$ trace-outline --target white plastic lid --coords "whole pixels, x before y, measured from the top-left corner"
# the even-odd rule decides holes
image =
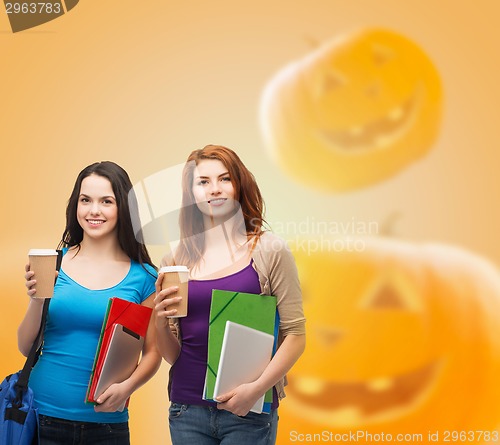
[[[159,273],[176,272],[189,272],[189,269],[185,266],[179,265],[175,265],[177,266],[166,266],[162,267],[159,271]]]
[[[51,256],[56,255],[58,254],[56,250],[54,249],[30,249],[28,256]]]

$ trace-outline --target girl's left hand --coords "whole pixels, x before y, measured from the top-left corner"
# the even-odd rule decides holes
[[[100,395],[96,400],[98,404],[93,408],[97,412],[116,412],[127,399],[130,395],[128,391],[124,387],[123,382],[118,384],[113,384]]]
[[[249,384],[243,384],[239,386],[232,391],[219,396],[215,399],[218,401],[217,408],[229,411],[238,416],[246,416],[255,403],[263,395],[257,391],[250,382]]]

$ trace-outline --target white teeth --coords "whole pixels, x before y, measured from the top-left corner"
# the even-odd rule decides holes
[[[393,109],[388,113],[388,119],[392,121],[396,121],[400,120],[403,116],[404,115],[404,111],[402,107],[398,107]]]
[[[219,199],[215,199],[208,201],[211,203],[217,203],[225,201],[225,199],[221,199],[223,198]]]
[[[378,148],[382,148],[385,147],[391,143],[392,139],[393,138],[382,136],[378,136],[375,140],[375,144]]]
[[[362,126],[354,126],[350,128],[349,129],[349,133],[353,136],[359,136],[364,133],[364,127]]]
[[[392,379],[386,378],[379,378],[381,379],[376,379],[372,380],[367,383],[367,386],[370,390],[379,392],[381,391],[385,391],[389,389],[393,386],[394,383]]]
[[[330,413],[329,416],[330,420],[332,420],[338,425],[352,425],[361,424],[365,419],[362,411],[357,407],[352,406],[338,409]]]
[[[95,225],[96,224],[101,224],[105,221],[99,220],[88,220],[88,222]]]
[[[324,382],[316,378],[310,377],[301,377],[294,380],[294,385],[298,391],[304,394],[311,396],[321,394],[324,389],[326,385]]]

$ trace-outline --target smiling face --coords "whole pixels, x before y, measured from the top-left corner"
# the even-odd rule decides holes
[[[411,133],[416,123],[426,121],[423,115],[424,101],[430,99],[430,90],[435,89],[436,79],[432,77],[428,67],[430,63],[424,53],[408,40],[399,35],[381,31],[363,34],[341,44],[308,73],[306,80],[313,106],[314,117],[317,121],[318,135],[331,149],[343,153],[353,153],[365,151],[388,150]]]
[[[318,252],[307,255],[299,252],[295,255],[302,285],[306,318],[307,344],[305,353],[288,374],[287,397],[280,409],[281,429],[288,427],[310,433],[327,428],[336,432],[348,429],[370,429],[390,433],[462,426],[466,417],[470,427],[493,428],[500,420],[500,415],[495,408],[500,387],[496,379],[487,377],[500,370],[500,357],[491,351],[500,351],[494,314],[500,313],[500,276],[492,266],[467,253],[442,246],[421,247],[389,240],[369,241],[365,252]]]
[[[194,170],[192,190],[194,198],[198,208],[205,218],[213,224],[217,221],[225,218],[234,213],[235,205],[235,191],[228,170],[220,160],[201,160]]]
[[[118,220],[118,209],[116,199],[110,182],[107,178],[93,174],[84,178],[81,184],[77,208],[77,219],[84,232],[84,237],[97,238],[101,239],[108,236],[116,236],[116,228]]]
[[[371,268],[369,262],[364,262],[360,259],[356,262],[346,261],[342,258],[331,261],[327,255],[319,255],[304,264],[299,263],[304,290],[305,307],[310,328],[307,353],[319,357],[331,357],[317,366],[317,372],[294,373],[290,380],[288,393],[295,402],[301,405],[312,418],[331,426],[342,426],[359,427],[368,423],[398,417],[414,408],[434,385],[440,369],[440,354],[433,351],[424,352],[428,333],[425,328],[427,320],[421,286],[413,281],[413,273],[400,270],[396,265],[389,264],[381,269]],[[345,277],[332,295],[327,289],[331,284],[327,277],[332,275]],[[349,269],[356,274],[356,280],[348,281]],[[405,355],[406,348],[411,348],[413,354]]]
[[[428,151],[437,134],[441,110],[441,84],[436,70],[426,54],[412,42],[401,35],[383,30],[365,30],[326,44],[303,60],[287,68],[270,83],[265,93],[262,105],[262,126],[269,146],[280,165],[297,179],[314,186],[335,191],[351,189],[370,184],[389,177]]]

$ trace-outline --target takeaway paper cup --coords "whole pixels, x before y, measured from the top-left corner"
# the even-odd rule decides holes
[[[53,295],[56,272],[56,267],[58,252],[53,249],[31,249],[29,252],[29,260],[30,270],[36,272],[33,278],[37,281],[35,286],[36,292],[33,298],[51,298]]]
[[[169,307],[169,309],[177,309],[177,314],[170,318],[178,318],[187,316],[188,302],[188,281],[189,271],[186,266],[167,266],[161,268],[159,272],[164,274],[162,285],[162,289],[164,289],[173,286],[179,286],[179,291],[169,295],[169,298],[181,296],[182,300],[178,304],[174,304]]]

